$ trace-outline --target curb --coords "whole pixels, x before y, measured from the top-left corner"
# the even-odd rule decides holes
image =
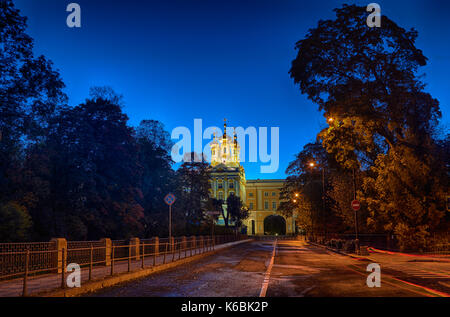
[[[252,241],[254,239],[247,239],[239,241],[232,242],[222,248],[212,251],[210,251],[172,262],[157,266],[126,273],[120,273],[111,277],[107,277],[89,282],[85,283],[82,287],[76,288],[60,289],[58,290],[46,291],[32,295],[32,297],[73,297],[96,291],[103,288],[110,287],[123,282],[126,282],[145,277],[154,273],[160,272],[188,263],[192,262],[217,253],[234,246]]]
[[[361,260],[374,261],[374,260],[366,256],[362,256],[353,254],[345,253],[338,250],[327,247],[313,242],[308,242],[308,243],[318,247],[325,248],[325,249],[330,251],[341,255],[350,257],[354,259]]]

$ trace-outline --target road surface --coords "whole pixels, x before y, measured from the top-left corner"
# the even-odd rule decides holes
[[[232,297],[255,297],[259,296],[276,297],[310,297],[375,296],[400,297],[445,295],[444,292],[450,293],[449,276],[443,273],[432,276],[428,273],[422,276],[412,275],[413,269],[418,263],[403,264],[408,270],[397,271],[392,268],[393,264],[388,265],[384,273],[384,261],[390,261],[379,257],[381,269],[381,287],[369,288],[366,283],[367,277],[370,273],[365,270],[370,261],[366,259],[357,259],[330,251],[318,246],[310,245],[302,241],[283,241],[255,241],[236,246],[219,253],[185,265],[138,280],[129,282],[88,295],[91,296],[128,296],[201,297],[205,296]],[[429,291],[421,286],[433,287]],[[442,267],[449,267],[448,263],[444,263]]]

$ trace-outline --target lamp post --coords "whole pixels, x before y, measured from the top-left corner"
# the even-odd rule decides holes
[[[354,209],[354,213],[355,231],[355,245],[356,253],[359,254],[359,249],[358,226],[358,222],[357,209]],[[355,172],[355,168],[352,169],[353,179],[353,186],[354,200],[356,200],[356,181]]]
[[[293,226],[294,226],[293,228],[294,234],[297,234],[297,228],[296,221],[296,217],[293,212],[292,218],[293,220]],[[291,201],[295,204],[297,204],[298,201],[299,203],[299,193],[294,193],[294,199]],[[298,206],[297,207],[298,209]]]

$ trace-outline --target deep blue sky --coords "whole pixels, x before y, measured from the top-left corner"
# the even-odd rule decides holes
[[[295,42],[303,38],[309,28],[315,27],[319,19],[334,18],[332,9],[346,3],[356,3],[364,6],[374,1],[300,0],[153,0],[14,0],[16,5],[28,19],[28,32],[35,40],[35,52],[46,56],[54,62],[65,82],[70,105],[80,104],[88,95],[89,87],[107,85],[124,95],[125,105],[124,110],[130,118],[130,125],[136,125],[143,119],[154,119],[162,121],[169,132],[178,125],[193,128],[193,118],[202,118],[204,127],[222,124],[223,118],[228,118],[230,126],[280,126],[280,168],[276,174],[259,174],[259,163],[245,163],[247,178],[284,178],[287,165],[305,144],[314,140],[324,121],[316,106],[307,100],[294,85],[288,74],[291,61],[296,57]],[[429,92],[441,102],[443,124],[448,126],[450,105],[449,73],[450,69],[450,24],[448,20],[450,1],[378,0],[383,13],[405,28],[415,27],[419,32],[418,46],[429,59],[429,65],[424,70]],[[66,6],[71,2],[80,3],[82,11],[82,28],[72,30],[66,26]]]

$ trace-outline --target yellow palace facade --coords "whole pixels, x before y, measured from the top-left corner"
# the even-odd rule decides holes
[[[260,180],[246,180],[244,168],[240,165],[240,147],[237,141],[236,134],[232,137],[226,134],[226,124],[224,124],[224,134],[220,137],[215,136],[211,144],[211,197],[225,201],[231,195],[236,195],[240,197],[244,203],[249,209],[249,217],[242,222],[247,229],[247,234],[252,235],[261,235],[268,234],[268,221],[276,217],[283,217],[282,221],[285,225],[284,231],[279,233],[290,235],[295,233],[295,216],[286,218],[277,213],[277,209],[280,203],[280,191],[284,183],[284,179]],[[222,216],[218,218],[217,224],[221,225],[224,224]],[[222,206],[226,213],[226,204]]]

